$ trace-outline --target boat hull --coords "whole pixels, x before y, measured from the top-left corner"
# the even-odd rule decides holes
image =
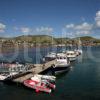
[[[63,73],[68,71],[70,66],[70,63],[69,65],[65,65],[61,66],[62,65],[57,65],[56,67],[52,69],[53,74],[55,74],[55,75]]]
[[[41,85],[37,85],[38,83],[38,82],[31,80],[26,80],[25,82],[24,80],[24,85],[28,87],[36,90],[37,92],[37,90],[39,91],[48,92],[46,93],[51,93],[51,89],[47,88],[46,87]]]
[[[50,61],[56,59],[55,57],[45,57],[46,62],[47,61]]]
[[[69,61],[71,62],[76,60],[76,57],[68,57]]]

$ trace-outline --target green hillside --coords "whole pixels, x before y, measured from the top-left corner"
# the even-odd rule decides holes
[[[52,41],[55,42],[54,38],[52,36],[44,35],[30,35],[24,36],[25,35],[14,38],[16,41],[20,41],[25,42],[23,41],[34,43],[52,43]]]
[[[90,36],[83,36],[85,37],[80,37],[80,40],[83,41],[89,41],[94,40],[96,39]]]
[[[96,38],[90,36],[78,37],[71,39],[66,37],[64,38],[57,38],[47,35],[24,35],[20,36],[11,38],[5,38],[1,37],[0,40],[1,42],[1,40],[5,40],[9,42],[9,41],[13,40],[13,41],[22,43],[25,42],[36,44],[62,44],[75,43],[75,41],[79,39],[79,37],[82,42],[86,41],[90,42],[93,41],[95,43],[100,43],[100,39],[96,39]]]

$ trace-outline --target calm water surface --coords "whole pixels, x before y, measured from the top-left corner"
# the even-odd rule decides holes
[[[100,57],[100,51],[99,53],[100,47],[92,47],[91,52],[89,51],[88,53],[87,48],[84,48],[84,52],[82,56],[79,57],[77,61],[76,61],[71,64],[71,68],[68,72],[58,76],[57,79],[56,86],[57,86],[55,91],[50,94],[42,93],[35,93],[34,90],[28,89],[24,87],[23,87],[19,84],[12,85],[8,85],[3,83],[0,83],[0,100],[100,100],[100,61],[99,63]],[[30,53],[32,56],[32,52],[30,49]],[[44,51],[45,50],[42,50],[43,54],[45,54]],[[92,57],[91,55],[92,53]]]

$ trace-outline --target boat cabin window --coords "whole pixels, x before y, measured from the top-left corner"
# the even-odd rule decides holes
[[[59,57],[56,58],[59,59]]]
[[[66,57],[57,57],[57,59],[66,59]]]
[[[74,53],[69,53],[71,54],[68,53],[67,55],[74,55]]]
[[[66,57],[63,58],[66,59]]]

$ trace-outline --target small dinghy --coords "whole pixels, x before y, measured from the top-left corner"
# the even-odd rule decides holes
[[[45,75],[41,75],[37,74],[35,75],[34,74],[34,78],[36,76],[37,77],[42,79],[43,80],[48,80],[50,82],[55,82],[56,81],[56,77],[55,76]]]
[[[56,88],[56,85],[52,83],[51,83],[47,80],[42,80],[42,83],[46,84],[49,88],[54,89]]]
[[[56,87],[54,83],[50,81],[55,81],[53,78],[52,80],[50,76],[48,76],[48,77],[44,75],[33,75],[35,76],[30,79],[39,83],[40,82],[44,84],[46,84],[46,86],[51,87],[49,88],[55,89],[55,87]],[[52,77],[54,78],[53,75]]]
[[[51,93],[51,89],[47,87],[47,85],[41,82],[39,82],[32,80],[25,80],[24,83],[24,85],[28,87],[36,90],[36,92],[43,91],[44,92]]]

